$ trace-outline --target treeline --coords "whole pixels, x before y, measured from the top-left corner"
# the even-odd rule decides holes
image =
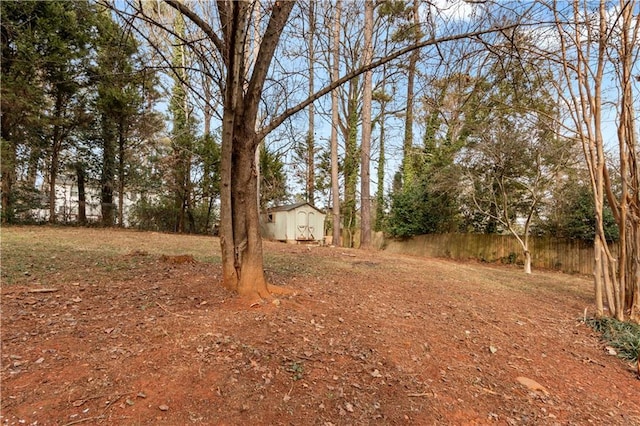
[[[153,33],[115,20],[110,10],[90,1],[7,2],[2,3],[2,219],[5,223],[36,220],[35,213],[44,210],[49,223],[69,218],[56,210],[56,185],[68,178],[78,186],[76,221],[86,223],[87,187],[97,188],[101,224],[183,232],[211,232],[218,220],[220,137],[215,125],[215,92],[192,71],[197,60],[187,49],[188,28],[179,14],[172,16],[174,36],[162,53],[172,66],[168,68],[158,61],[159,45],[149,46]],[[373,228],[396,237],[452,231],[488,233],[505,232],[509,226],[523,227],[528,216],[534,233],[572,238],[593,239],[595,224],[587,173],[581,165],[576,144],[552,132],[561,109],[553,99],[550,73],[539,72],[542,59],[518,54],[534,45],[530,35],[492,40],[494,50],[477,51],[468,39],[446,47],[449,61],[436,63],[416,50],[406,64],[389,65],[375,74],[374,119],[378,156],[372,159],[377,170]],[[318,145],[311,108],[305,137],[293,136],[288,156],[268,150],[263,143],[260,152],[261,206],[300,198],[330,209],[331,161],[328,146]],[[362,80],[355,78],[337,92],[344,105],[337,117],[338,136],[344,141],[340,156],[342,240],[351,246],[360,223],[357,186],[361,152],[358,128],[362,110]],[[390,2],[379,7],[375,39],[383,54],[394,45],[418,40],[425,35],[409,29],[418,17],[414,9],[419,3]],[[363,40],[356,27],[341,25],[339,31],[344,44],[339,53],[347,70],[359,65]],[[301,8],[300,17],[317,36],[327,35],[315,29],[318,21],[330,19],[326,9]],[[384,154],[401,138],[387,129],[402,122],[402,162],[389,166]],[[303,40],[309,49],[309,75],[322,66],[323,56],[314,52],[323,44],[307,37]],[[358,22],[358,4],[345,3],[343,13]],[[608,212],[607,236],[616,239],[616,223]],[[385,184],[385,171],[397,167],[391,187]],[[161,16],[170,12],[156,7],[148,12]],[[127,196],[135,200],[125,219]],[[194,87],[203,88],[204,96],[189,94]]]
[[[163,231],[212,233],[218,220],[220,145],[217,131],[199,131],[202,126],[186,93],[189,76],[182,72],[168,72],[166,67],[159,66],[154,54],[131,26],[115,20],[111,10],[93,1],[71,1],[1,2],[2,65],[1,128],[2,158],[2,223],[45,221],[53,223],[72,221],[86,224],[93,220],[104,226],[132,226]],[[283,162],[263,148],[261,157],[265,186],[265,202],[283,196],[285,184]],[[61,198],[65,182],[72,186],[73,206],[65,205]],[[184,47],[177,43],[171,54],[175,64],[181,64]]]

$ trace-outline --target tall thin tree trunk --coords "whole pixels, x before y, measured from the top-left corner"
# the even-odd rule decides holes
[[[404,131],[403,148],[403,160],[402,164],[403,174],[403,185],[409,185],[415,180],[415,176],[413,152],[413,132],[414,116],[415,78],[417,65],[419,58],[419,51],[415,50],[410,54],[407,73],[407,85],[406,87],[407,93]],[[419,0],[414,0],[412,9],[413,25],[418,26],[420,22],[419,17]]]
[[[57,149],[53,149],[50,160],[49,171],[49,223],[57,223],[56,210],[57,199],[56,194],[56,183],[58,174],[59,154]],[[54,140],[56,136],[57,131],[54,131]]]
[[[382,95],[380,101],[380,114],[379,123],[380,127],[379,136],[379,151],[377,175],[376,211],[375,220],[375,230],[380,232],[383,228],[383,224],[385,212],[385,198],[384,194],[385,170],[386,160],[385,156],[386,120],[386,115],[387,95],[386,91],[387,71],[387,64],[383,65],[382,74],[381,91]],[[387,51],[389,40],[389,29],[387,26],[385,41],[385,55]]]
[[[618,263],[621,292],[620,305],[628,312],[632,321],[640,323],[640,229],[640,167],[638,163],[638,152],[637,133],[632,80],[640,31],[640,16],[632,16],[637,9],[638,2],[620,0],[621,19],[620,28],[620,40],[618,48],[619,63],[618,76],[621,86],[620,92],[618,133],[621,186],[618,218],[620,235]]]
[[[354,240],[356,225],[356,190],[359,166],[358,156],[358,130],[359,112],[358,108],[359,98],[359,85],[358,78],[355,78],[349,82],[349,92],[347,106],[347,125],[343,130],[345,145],[345,151],[343,164],[344,184],[344,201],[342,206],[343,228],[343,246],[351,248],[354,247]]]
[[[332,103],[332,118],[331,141],[331,171],[332,193],[332,206],[333,244],[337,246],[341,246],[340,235],[341,237],[340,222],[340,198],[339,187],[338,164],[338,133],[339,119],[338,92],[335,88],[331,93]],[[333,83],[339,79],[340,58],[340,41],[341,19],[341,10],[342,4],[341,0],[337,0],[335,5],[334,14],[333,30],[332,51],[333,62],[332,66],[331,79]]]
[[[76,172],[78,191],[78,222],[81,224],[86,224],[87,220],[86,215],[86,203],[85,180],[85,172],[84,165],[79,162],[76,166]]]
[[[113,196],[115,169],[115,156],[116,148],[115,135],[109,119],[103,116],[102,138],[103,140],[103,152],[101,182],[102,187],[101,194],[101,204],[102,224],[105,226],[113,226],[114,220],[114,211]]]
[[[210,82],[206,77],[203,78],[204,102],[203,118],[205,151],[210,153],[208,144],[213,142],[211,139],[211,127],[212,113],[211,100],[212,100]],[[204,232],[208,234],[210,230],[211,220],[214,198],[211,189],[210,177],[212,172],[212,165],[206,160],[203,169],[203,199],[207,200],[208,206],[204,229]]]
[[[306,186],[307,200],[311,205],[315,205],[315,113],[314,105],[312,102],[308,108],[308,124],[307,147],[307,167]],[[309,31],[307,40],[309,55],[309,91],[308,95],[312,96],[315,91],[315,84],[314,80],[315,74],[314,70],[315,62],[315,40],[316,34],[315,1],[309,1]]]
[[[386,163],[385,152],[386,122],[385,118],[386,108],[386,101],[382,101],[380,104],[380,119],[379,142],[378,167],[377,172],[376,212],[375,217],[375,231],[382,231],[385,212],[384,210],[385,206],[384,190],[385,176],[385,167]],[[382,93],[385,94],[385,86],[384,79],[386,79],[386,75],[383,76]]]
[[[595,209],[596,233],[594,240],[594,279],[596,316],[603,316],[606,299],[610,315],[620,320],[624,319],[624,309],[620,302],[623,298],[616,264],[617,260],[608,247],[604,230],[604,213],[605,198],[606,196],[618,222],[620,213],[613,197],[607,169],[602,128],[603,101],[602,96],[606,61],[608,60],[607,45],[610,39],[607,27],[609,19],[607,7],[604,2],[600,2],[597,17],[587,4],[575,1],[572,5],[573,13],[572,25],[565,27],[558,13],[558,6],[554,2],[554,11],[557,22],[563,73],[567,81],[568,101],[578,137],[581,143],[593,193]],[[597,18],[598,27],[584,23],[585,16]]]
[[[118,227],[124,227],[124,203],[125,181],[125,148],[126,144],[125,129],[125,125],[121,117],[118,132]]]
[[[361,164],[361,234],[360,247],[364,249],[369,249],[371,245],[371,205],[370,186],[371,182],[370,175],[370,159],[372,124],[371,120],[372,108],[372,71],[367,71],[364,75],[364,87],[363,98],[362,121]],[[364,45],[364,55],[363,62],[365,65],[371,62],[373,55],[373,47],[372,42],[374,5],[372,0],[365,0]]]

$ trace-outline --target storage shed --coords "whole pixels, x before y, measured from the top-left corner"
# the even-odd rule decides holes
[[[320,210],[306,202],[301,202],[295,204],[279,206],[268,209],[267,213],[262,216],[262,234],[264,238],[277,241],[284,241],[288,243],[313,242],[318,242],[322,243],[324,238],[324,232],[325,214]]]

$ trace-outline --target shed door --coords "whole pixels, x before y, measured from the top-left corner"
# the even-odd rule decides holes
[[[297,231],[296,240],[309,240],[313,239],[313,226],[309,226],[313,223],[314,213],[300,210],[297,214],[296,227],[297,225]]]

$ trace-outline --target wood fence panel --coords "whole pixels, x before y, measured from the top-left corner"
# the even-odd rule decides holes
[[[390,252],[419,256],[447,258],[458,260],[466,260],[473,259],[486,262],[523,263],[524,258],[521,246],[513,236],[505,235],[470,234],[434,234],[422,235],[403,240],[384,239],[379,232],[375,238],[377,247]],[[578,240],[561,239],[546,237],[530,237],[529,245],[532,256],[532,267],[560,271],[569,273],[592,274],[594,258],[593,244]],[[613,254],[617,256],[617,244],[613,243],[609,246]]]

